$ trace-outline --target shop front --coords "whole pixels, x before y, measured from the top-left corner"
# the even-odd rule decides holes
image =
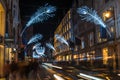
[[[4,50],[5,52],[4,42],[5,28],[5,9],[3,5],[2,1],[0,1],[0,77],[3,77],[4,75],[3,68],[4,70],[4,61],[5,63],[4,56]]]

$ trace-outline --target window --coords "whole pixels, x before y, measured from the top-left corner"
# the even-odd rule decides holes
[[[111,25],[110,30],[113,34],[114,32],[114,27],[112,26]]]
[[[108,48],[103,48],[102,52],[103,50],[103,64],[107,64],[108,60]]]
[[[69,21],[69,29],[71,29],[71,23]]]
[[[114,16],[114,11],[112,7],[107,10],[103,12],[103,19],[104,21],[108,20]]]
[[[71,32],[69,30],[69,38],[71,38]]]
[[[111,39],[115,37],[115,28],[112,24],[109,28],[111,30],[109,30],[111,35]],[[109,35],[108,34],[108,36],[109,36]]]
[[[92,46],[94,45],[94,33],[92,31],[89,35],[89,45]]]
[[[69,12],[68,16],[69,14],[69,20],[71,18],[71,14]]]
[[[100,44],[101,40],[100,35],[100,30],[97,35],[98,35],[98,41]]]
[[[81,39],[81,47],[82,49],[85,48],[85,44],[83,36]]]

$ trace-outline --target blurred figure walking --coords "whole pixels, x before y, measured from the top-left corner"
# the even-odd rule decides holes
[[[6,80],[9,80],[10,66],[9,61],[6,61],[5,65],[4,66],[4,72]]]

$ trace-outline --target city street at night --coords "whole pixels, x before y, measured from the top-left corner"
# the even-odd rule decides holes
[[[0,80],[120,80],[120,0],[0,0]]]
[[[10,73],[8,79],[11,80],[116,80],[120,78],[117,75],[113,74],[112,75],[108,72],[104,70],[98,70],[100,71],[96,70],[96,71],[84,69],[80,67],[81,68],[72,67],[74,66],[62,65],[62,66],[51,64],[53,63],[45,63],[39,64],[35,62],[25,63],[27,62],[20,62],[11,66],[14,67]],[[2,79],[0,80],[4,80],[6,79]]]

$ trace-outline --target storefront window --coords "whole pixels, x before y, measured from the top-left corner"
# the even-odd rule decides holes
[[[86,60],[85,59],[85,53],[81,53],[83,54],[80,54],[80,61]]]
[[[108,61],[108,48],[103,48],[102,52],[103,50],[103,64],[105,64],[106,65]]]
[[[90,61],[90,56],[88,52],[87,55],[87,61]]]
[[[69,61],[69,55],[66,56],[66,61]]]
[[[63,56],[63,61],[65,61],[65,56]]]
[[[76,54],[72,57],[75,59],[79,58],[78,57],[78,55]]]

